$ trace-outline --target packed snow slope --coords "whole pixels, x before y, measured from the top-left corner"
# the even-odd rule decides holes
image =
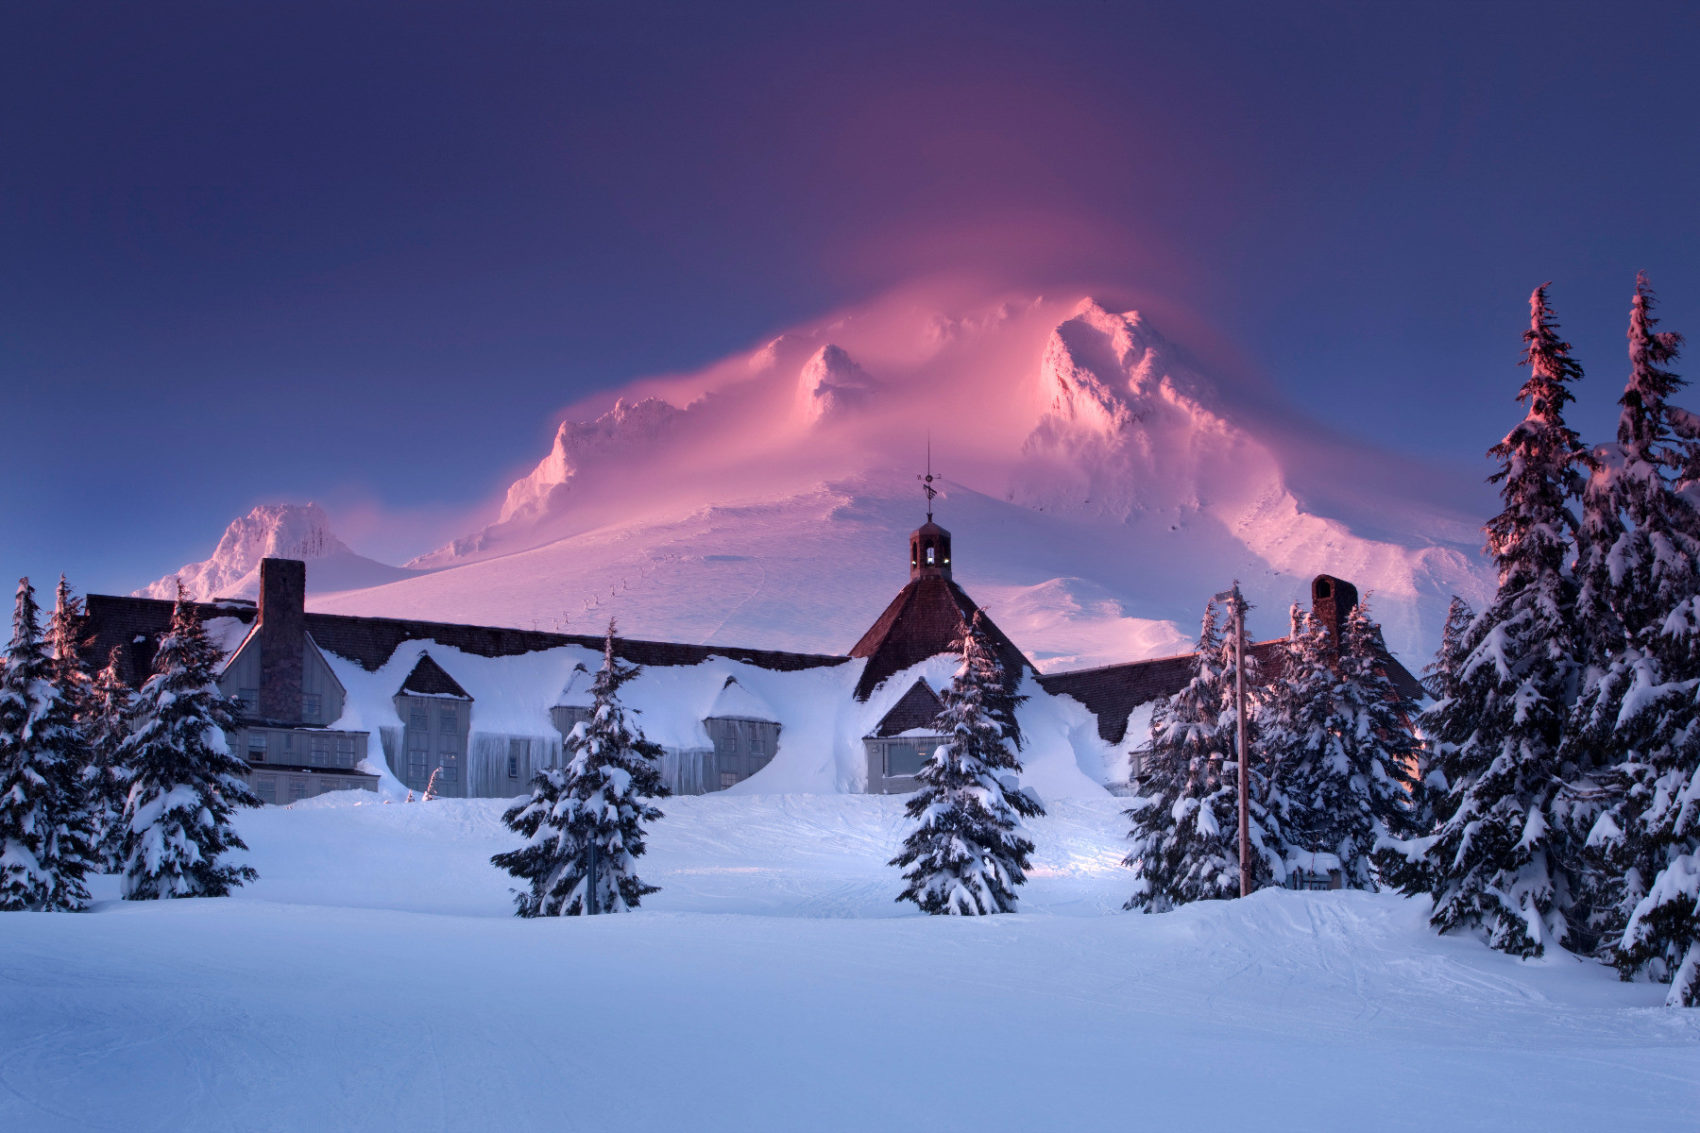
[[[604,413],[594,407],[559,424],[548,454],[507,489],[491,525],[413,561],[408,574],[359,589],[324,567],[308,575],[320,610],[590,630],[615,613],[632,635],[836,653],[850,646],[906,577],[906,534],[923,516],[918,484],[929,441],[946,489],[937,518],[955,534],[958,579],[1047,670],[1171,653],[1192,637],[1205,597],[1239,578],[1257,608],[1253,629],[1265,637],[1285,632],[1287,603],[1306,599],[1312,575],[1334,573],[1370,592],[1393,649],[1418,665],[1431,652],[1452,593],[1480,601],[1490,584],[1478,552],[1480,517],[1455,515],[1428,498],[1425,476],[1375,448],[1347,449],[1269,412],[1242,388],[1224,393],[1142,315],[1085,299],[967,299],[903,293],[800,329],[694,374],[632,383]]]
[[[1700,1096],[1700,1013],[1661,1008],[1662,988],[1620,984],[1608,970],[1564,955],[1527,963],[1426,929],[1423,903],[1360,893],[1269,892],[1152,917],[1118,911],[1128,886],[1116,802],[1061,802],[1032,826],[1039,852],[1017,916],[929,919],[894,903],[902,799],[856,796],[707,796],[666,800],[642,874],[663,888],[632,915],[521,922],[488,855],[513,845],[493,800],[354,805],[347,794],[239,816],[262,879],[229,899],[100,904],[89,914],[4,914],[0,927],[0,1129],[31,1131],[297,1129],[752,1131],[911,1129],[979,1131],[1092,1130],[1666,1130],[1690,1128]]]

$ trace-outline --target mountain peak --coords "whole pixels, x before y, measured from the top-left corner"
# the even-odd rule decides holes
[[[798,406],[803,419],[810,423],[828,420],[852,411],[872,394],[877,385],[843,347],[829,343],[814,353],[800,370],[798,385]]]
[[[317,503],[259,505],[229,524],[209,559],[186,565],[173,575],[162,578],[136,592],[140,596],[174,599],[179,579],[191,597],[201,600],[241,594],[246,577],[256,572],[261,558],[271,557],[316,560],[350,551],[332,532],[328,516]]]

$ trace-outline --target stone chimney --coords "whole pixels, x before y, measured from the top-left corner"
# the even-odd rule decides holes
[[[259,715],[266,720],[282,723],[295,723],[301,720],[303,671],[305,650],[305,563],[300,560],[265,558],[260,562],[260,588],[258,606],[260,665]]]
[[[1312,584],[1312,614],[1326,629],[1329,636],[1329,650],[1332,658],[1338,660],[1344,621],[1346,617],[1358,603],[1359,596],[1354,584],[1328,575],[1317,575]]]

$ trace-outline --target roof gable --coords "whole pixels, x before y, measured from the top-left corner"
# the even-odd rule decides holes
[[[872,734],[876,737],[890,737],[917,730],[936,731],[938,717],[943,710],[943,702],[924,679],[917,679],[879,723]]]
[[[894,674],[933,656],[956,652],[977,607],[969,596],[948,577],[925,576],[910,581],[851,650],[849,656],[868,659],[855,691],[856,699],[865,701],[877,686]],[[1012,641],[982,612],[981,625],[1012,686],[1019,683],[1021,673],[1032,666]]]
[[[474,699],[426,652],[421,654],[418,661],[398,691],[397,696],[409,695],[416,696],[445,697],[469,700]]]

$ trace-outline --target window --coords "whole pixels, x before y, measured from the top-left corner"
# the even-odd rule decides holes
[[[457,707],[453,705],[445,705],[440,708],[438,718],[438,730],[442,733],[452,733],[458,731],[458,714]]]
[[[302,713],[304,718],[310,720],[317,720],[321,712],[321,695],[317,693],[304,693],[302,697]]]
[[[331,741],[329,736],[313,736],[310,740],[310,764],[315,767],[327,767],[332,765],[331,758]]]
[[[407,760],[407,774],[409,781],[421,783],[427,778],[429,763],[427,753],[410,751]]]
[[[271,775],[260,775],[255,778],[255,794],[265,803],[275,804],[277,800],[277,786],[276,777]]]
[[[926,549],[926,563],[932,566],[935,562],[936,549],[929,545]]]
[[[422,706],[415,706],[410,709],[409,720],[409,728],[421,731],[427,730],[429,726],[426,709]]]
[[[508,745],[508,769],[507,773],[509,778],[519,778],[521,758],[529,756],[529,746],[528,741],[521,739],[510,739]]]
[[[304,778],[292,778],[289,783],[289,796],[292,801],[302,800],[306,797],[307,783]]]
[[[259,699],[259,690],[254,688],[243,688],[238,690],[237,697],[244,711],[254,713],[258,711]]]
[[[444,763],[440,770],[439,782],[458,782],[458,768]]]
[[[895,741],[885,744],[885,773],[886,777],[903,776],[912,776],[918,773],[931,754],[931,745],[910,741]]]
[[[250,762],[262,762],[266,760],[267,746],[267,735],[263,732],[249,732],[247,736],[247,757]]]
[[[720,780],[720,789],[724,790],[736,784],[740,778],[735,772],[727,771],[722,771],[719,776]]]
[[[338,736],[336,740],[337,754],[337,766],[345,768],[352,769],[355,761],[355,744],[353,736]]]

